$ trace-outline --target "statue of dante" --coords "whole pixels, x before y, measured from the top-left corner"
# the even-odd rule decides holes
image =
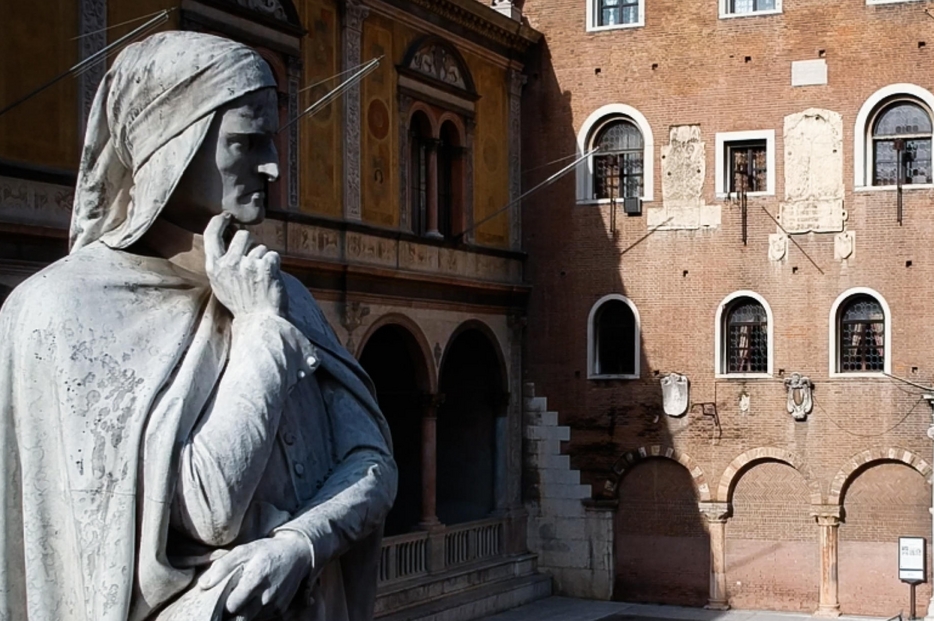
[[[30,278],[11,294],[0,313],[0,584],[0,619],[7,621],[107,621],[243,619],[360,620],[372,618],[383,520],[395,496],[397,474],[387,429],[366,374],[338,341],[306,287],[280,271],[278,255],[253,242],[239,226],[263,219],[266,183],[277,178],[277,110],[272,71],[255,51],[226,39],[197,33],[167,32],[125,48],[106,75],[93,103],[76,189],[69,255]]]

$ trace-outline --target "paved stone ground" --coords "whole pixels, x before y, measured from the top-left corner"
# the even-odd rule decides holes
[[[631,604],[619,602],[592,601],[560,597],[551,597],[502,613],[488,617],[483,621],[802,621],[812,619],[811,615],[800,613],[734,610],[724,612],[693,608],[657,605]],[[883,621],[874,617],[865,617],[843,616],[840,621]]]

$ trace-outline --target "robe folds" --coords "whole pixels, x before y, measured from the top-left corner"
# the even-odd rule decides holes
[[[211,294],[210,287],[162,259],[131,254],[94,241],[38,273],[13,291],[0,312],[0,493],[4,504],[0,517],[0,621],[139,621],[156,618],[166,606],[199,589],[194,579],[208,561],[184,560],[172,548],[188,539],[176,529],[182,453],[232,368],[250,369],[236,354],[235,322]],[[364,371],[337,340],[311,295],[298,281],[284,274],[289,316],[270,328],[297,343],[291,351],[272,351],[278,359],[314,360],[316,368],[282,364],[287,393],[282,424],[301,429],[311,444],[304,466],[293,465],[285,445],[295,446],[292,433],[269,459],[263,481],[280,482],[291,498],[256,519],[243,521],[236,542],[212,548],[197,541],[211,559],[237,543],[268,536],[278,529],[298,531],[312,543],[316,566],[325,568],[294,602],[287,619],[364,621],[372,616],[382,523],[395,496],[396,478],[389,433]],[[258,507],[277,503],[266,484]],[[276,343],[256,345],[276,349]]]

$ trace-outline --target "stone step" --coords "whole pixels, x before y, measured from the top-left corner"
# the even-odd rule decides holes
[[[524,414],[524,423],[527,425],[552,426],[558,426],[558,413],[554,411],[526,411]]]
[[[376,616],[381,621],[470,621],[508,610],[550,596],[552,592],[552,582],[550,577],[542,574],[534,574],[482,585],[446,598],[429,602],[384,616]]]
[[[378,593],[375,612],[376,616],[386,615],[431,601],[446,600],[460,592],[476,588],[484,584],[500,582],[534,574],[537,569],[537,555],[525,553],[501,558],[482,561],[437,574],[417,577],[381,587]]]

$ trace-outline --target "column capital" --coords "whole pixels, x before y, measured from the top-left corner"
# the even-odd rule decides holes
[[[810,514],[815,518],[817,523],[822,526],[838,526],[842,518],[842,507],[838,505],[812,505]]]
[[[434,416],[436,409],[442,405],[445,401],[445,393],[422,393],[419,397],[421,407],[432,412],[427,416]]]
[[[726,523],[732,514],[732,509],[728,502],[699,502],[698,506],[701,513],[710,523]]]

